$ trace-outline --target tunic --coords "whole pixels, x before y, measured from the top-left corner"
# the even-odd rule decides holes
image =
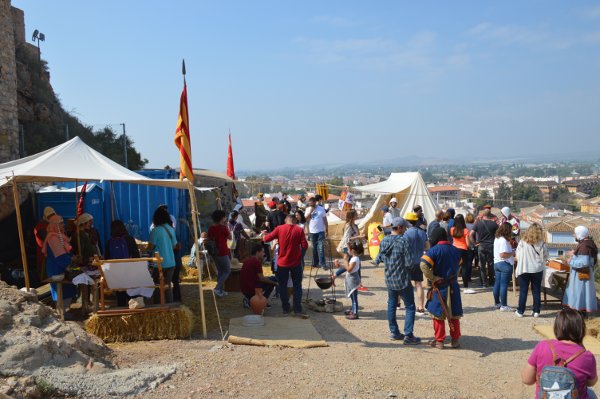
[[[460,257],[460,252],[447,241],[440,241],[437,245],[433,246],[421,259],[421,269],[426,277],[434,282],[434,286],[436,285],[446,306],[449,318],[460,318],[463,314],[459,285],[457,279],[459,269]],[[446,319],[440,299],[434,289],[429,292],[426,308],[436,319],[442,320]]]
[[[573,309],[580,311],[592,312],[597,310],[597,305],[596,292],[594,282],[594,259],[588,255],[574,255],[571,259],[569,263],[571,267],[571,271],[563,299],[563,304]],[[579,273],[576,272],[583,268],[589,268],[589,279],[585,280],[580,279]]]
[[[46,260],[46,269],[48,277],[51,277],[57,275],[64,274],[66,269],[70,265],[72,256],[70,253],[66,253],[56,258],[48,245]],[[63,299],[71,298],[75,296],[76,292],[76,286],[69,284],[63,284]],[[57,289],[55,283],[51,283],[51,293],[53,301],[57,301]]]

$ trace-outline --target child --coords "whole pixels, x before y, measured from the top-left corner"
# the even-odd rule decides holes
[[[340,262],[336,258],[335,265],[340,268],[336,272],[333,278],[334,279],[345,272],[347,272],[345,279],[345,285],[346,295],[351,298],[352,304],[351,310],[345,312],[347,319],[354,320],[359,318],[358,313],[358,291],[361,281],[359,272],[361,265],[360,256],[365,252],[361,241],[356,241],[349,244],[349,252],[351,256],[349,260],[344,259],[344,265],[340,267]]]
[[[540,374],[545,366],[554,366],[553,357],[567,361],[566,367],[575,375],[579,399],[596,398],[596,394],[588,388],[595,385],[598,379],[597,374],[595,356],[590,352],[585,350],[582,343],[586,329],[584,320],[580,313],[570,308],[564,308],[558,315],[554,323],[554,332],[556,339],[539,342],[530,356],[527,363],[522,370],[522,380],[524,384],[529,385],[536,383],[536,398],[540,391],[539,381]]]

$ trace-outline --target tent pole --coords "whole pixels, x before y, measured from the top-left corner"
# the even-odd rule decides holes
[[[196,257],[196,265],[198,272],[198,278],[199,290],[200,302],[201,316],[203,332],[203,336],[206,340],[207,336],[207,332],[205,312],[203,291],[202,282],[202,268],[200,262],[200,251],[199,242],[197,216],[196,201],[193,183],[190,181],[188,181],[188,188],[191,204],[191,211],[193,224],[194,238],[194,242]]]
[[[23,228],[22,224],[20,203],[18,190],[16,182],[13,177],[12,181],[13,191],[13,196],[15,205],[15,209],[17,220],[18,229],[20,245],[21,253],[21,258],[24,272],[26,288],[28,292],[30,288],[30,282],[28,268],[24,239],[23,232]]]

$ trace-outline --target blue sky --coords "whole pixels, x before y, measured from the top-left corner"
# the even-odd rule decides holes
[[[194,167],[226,170],[227,132],[231,128],[236,169],[257,169],[339,162],[373,161],[412,155],[469,159],[476,154],[494,157],[582,151],[600,147],[600,3],[581,1],[458,1],[454,2],[410,1],[169,1],[11,1],[25,12],[26,35],[37,29],[46,34],[41,56],[49,62],[51,81],[65,108],[74,112],[85,124],[123,123],[150,167],[178,166],[178,152],[172,144],[182,86],[180,59],[186,59]]]

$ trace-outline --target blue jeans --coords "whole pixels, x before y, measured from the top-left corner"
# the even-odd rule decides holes
[[[326,265],[324,245],[325,238],[325,234],[323,231],[318,233],[311,233],[310,236],[313,248],[313,266],[318,267],[325,267]]]
[[[278,265],[276,272],[276,275],[279,286],[279,293],[282,305],[283,311],[287,313],[290,309],[289,298],[287,288],[288,281],[291,275],[293,286],[293,308],[294,312],[298,313],[302,312],[302,307],[301,303],[302,295],[302,268],[300,265],[293,267],[282,267]]]
[[[541,307],[541,286],[543,275],[543,271],[536,273],[524,273],[519,276],[519,296],[518,311],[520,314],[524,314],[527,300],[529,284],[531,284],[533,303],[533,312],[540,313]]]
[[[507,293],[508,287],[513,271],[513,266],[506,261],[502,261],[494,264],[495,277],[495,281],[493,289],[493,293],[494,299],[496,305],[507,306]]]
[[[217,284],[215,288],[218,291],[222,291],[224,286],[225,282],[229,276],[231,271],[231,265],[229,256],[217,256],[214,258],[217,270]]]
[[[350,296],[351,302],[351,310],[353,314],[358,315],[358,291],[357,289],[353,291]]]
[[[398,297],[401,297],[405,305],[405,311],[404,334],[406,336],[412,336],[413,332],[416,307],[414,301],[414,293],[412,285],[400,290],[388,289],[388,321],[390,332],[397,337],[400,333],[396,317],[396,310],[398,303]]]

